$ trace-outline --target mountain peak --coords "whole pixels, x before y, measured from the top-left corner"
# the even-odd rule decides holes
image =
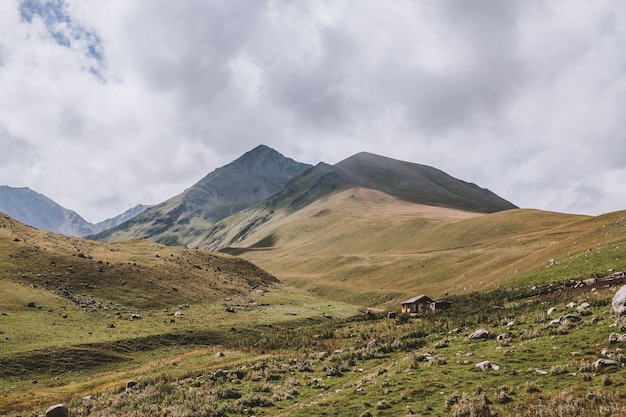
[[[169,245],[186,244],[183,240],[194,237],[188,232],[202,225],[206,227],[228,216],[253,205],[271,196],[284,187],[287,182],[310,168],[309,164],[300,163],[284,156],[275,150],[265,145],[259,145],[228,164],[214,170],[182,193],[148,210],[127,223],[95,236],[95,239],[112,241],[137,237],[146,238]]]
[[[449,207],[478,212],[483,212],[487,213],[516,208],[516,206],[491,192],[475,185],[455,178],[438,169],[425,165],[402,161],[365,152],[360,152],[338,163],[334,167],[340,175],[350,183],[382,191],[405,201],[429,205]]]

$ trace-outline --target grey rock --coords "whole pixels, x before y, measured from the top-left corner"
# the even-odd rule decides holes
[[[491,370],[499,370],[500,368],[498,365],[491,362],[487,360],[486,360],[476,364],[475,367],[483,372]]]
[[[612,367],[618,366],[618,362],[614,360],[610,359],[601,359],[603,358],[596,360],[593,365],[594,369],[597,371]]]
[[[612,307],[614,312],[620,315],[624,314],[626,311],[626,284],[617,291],[612,300]]]
[[[52,406],[45,410],[45,417],[68,417],[69,415],[68,409],[66,405],[61,403]]]
[[[477,339],[487,339],[489,336],[489,331],[485,329],[479,329],[477,330],[468,336],[468,337],[470,340]]]
[[[626,334],[611,333],[609,336],[609,344],[623,343],[626,342]]]
[[[561,317],[560,316],[559,321],[561,325],[577,323],[582,319],[580,317],[572,314],[567,314]]]

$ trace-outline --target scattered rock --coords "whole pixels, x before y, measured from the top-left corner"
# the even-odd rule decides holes
[[[377,346],[377,341],[376,339],[372,339],[369,343],[368,341],[367,348],[372,348]]]
[[[562,325],[571,324],[579,322],[582,319],[578,316],[570,314],[566,314],[566,315],[560,317],[558,322]]]
[[[609,336],[609,344],[623,343],[626,342],[626,334],[611,333]]]
[[[477,330],[468,336],[468,339],[472,340],[475,339],[487,339],[489,336],[489,331],[485,329],[479,329]]]
[[[511,336],[507,333],[503,333],[498,335],[497,334],[496,340],[499,341],[505,341],[509,339],[510,337]]]
[[[182,311],[176,311],[174,314],[175,317],[182,317],[184,315]]]
[[[217,358],[221,357],[223,357],[226,355],[223,352],[219,351],[213,356]]]
[[[547,315],[551,315],[553,313],[557,310],[555,307],[552,307],[547,310]]]
[[[126,389],[129,390],[133,388],[137,385],[137,382],[133,380],[129,380],[126,385]]]
[[[45,411],[45,417],[68,417],[69,415],[68,409],[66,405],[61,403],[62,404],[57,404],[50,407]]]
[[[141,315],[134,313],[132,315],[131,313],[130,319],[133,320],[137,320],[141,319]]]
[[[26,306],[30,308],[35,308],[36,306],[34,302],[29,302]]]
[[[626,311],[626,284],[618,290],[613,298],[612,303],[612,307],[614,312],[620,315],[624,314]]]
[[[590,306],[591,305],[587,302],[583,302],[583,303],[579,305],[579,306],[575,308],[580,312],[586,311]]]
[[[537,374],[542,375],[547,375],[548,373],[547,371],[536,368],[535,371]]]
[[[612,367],[618,366],[618,362],[614,360],[610,359],[605,359],[601,358],[601,359],[596,360],[593,364],[594,369],[597,371],[603,370]]]
[[[566,307],[571,309],[572,308],[576,307],[576,303],[575,302],[571,302],[567,304]]]
[[[115,327],[114,323],[108,323],[107,326],[107,328],[115,328]]]
[[[500,368],[498,365],[486,360],[475,365],[476,368],[479,369],[484,372],[490,370],[499,370]]]
[[[378,402],[376,407],[378,411],[379,410],[382,410],[391,408],[391,406],[387,401],[383,400]]]

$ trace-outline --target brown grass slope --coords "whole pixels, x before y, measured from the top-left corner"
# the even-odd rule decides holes
[[[403,202],[456,209],[479,213],[488,213],[517,208],[516,206],[487,190],[470,183],[454,178],[439,170],[428,166],[402,161],[362,152],[344,160],[333,166],[321,163],[290,181],[280,192],[248,209],[234,214],[203,231],[198,229],[194,234],[181,237],[180,241],[190,246],[214,249],[220,249],[230,246],[237,246],[258,228],[267,223],[275,223],[283,217],[304,209],[309,205],[334,193],[356,187],[382,192]]]
[[[94,305],[103,300],[131,308],[147,308],[180,303],[216,300],[232,295],[238,295],[256,288],[276,284],[277,279],[249,262],[231,256],[177,247],[168,247],[144,240],[138,240],[107,244],[45,232],[24,225],[5,215],[0,215],[0,280],[5,286],[9,282],[18,282],[34,289],[45,289],[78,304]]]
[[[324,297],[369,305],[383,305],[392,301],[394,306],[400,298],[421,293],[439,297],[446,293],[458,294],[500,285],[524,285],[534,282],[556,281],[605,273],[609,269],[624,269],[623,250],[626,239],[625,212],[596,217],[565,214],[526,209],[509,210],[491,214],[484,214],[454,209],[408,203],[381,192],[361,187],[339,191],[315,202],[295,213],[278,215],[256,228],[237,245],[226,250],[251,261],[290,284],[310,290]]]

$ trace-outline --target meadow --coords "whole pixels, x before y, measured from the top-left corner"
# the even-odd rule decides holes
[[[41,413],[50,403],[67,402],[72,416],[134,415],[215,416],[239,415],[276,416],[412,415],[501,416],[619,415],[626,412],[626,400],[622,398],[626,376],[622,368],[626,361],[620,345],[609,344],[609,334],[626,330],[626,322],[612,314],[610,303],[615,290],[614,286],[567,288],[556,285],[515,290],[498,290],[452,297],[453,309],[412,316],[401,314],[389,319],[384,312],[356,311],[344,305],[314,302],[293,290],[278,289],[267,293],[261,307],[230,313],[206,306],[189,307],[177,321],[177,330],[160,333],[171,315],[156,313],[140,324],[161,335],[73,345],[72,352],[83,350],[86,354],[66,357],[67,370],[46,369],[53,362],[25,363],[22,372],[2,379],[2,414]],[[140,327],[137,321],[120,320],[120,332],[131,334]],[[480,371],[475,365],[486,360],[498,365],[499,370]],[[479,328],[490,332],[486,339],[472,340],[468,336]],[[615,364],[604,368],[593,365],[600,358],[615,360]],[[578,318],[576,322],[559,322],[558,318],[569,314]],[[3,353],[3,359],[17,360],[24,355]],[[118,360],[100,360],[107,355],[116,355]],[[129,379],[137,384],[126,390]]]
[[[243,251],[243,255],[284,274],[281,281],[247,261],[230,255],[165,246],[141,240],[104,244],[44,233],[5,218],[0,219],[0,415],[15,416],[40,415],[51,404],[66,402],[72,416],[398,416],[531,416],[617,416],[626,413],[623,345],[609,343],[610,334],[626,332],[626,320],[611,313],[611,301],[618,283],[565,286],[570,280],[578,281],[624,270],[624,212],[591,218],[523,210],[486,216],[461,216],[449,211],[425,213],[402,216],[396,211],[397,223],[378,230],[365,211],[344,222],[361,225],[359,234],[342,238],[345,224],[338,225],[324,242],[316,242],[313,223],[286,223],[275,235]],[[387,318],[387,311],[399,312],[399,301],[421,292],[453,302],[450,310]],[[344,214],[339,196],[338,206],[311,218],[323,229]],[[343,260],[320,256],[350,240],[355,245],[345,247]],[[296,263],[300,243],[311,255],[307,262]],[[489,336],[477,341],[468,337],[478,329],[486,329]],[[475,366],[487,360],[499,368],[482,371]],[[366,245],[366,234],[384,234]],[[394,278],[404,267],[406,279]],[[598,359],[615,361],[605,366]],[[291,233],[297,241],[284,240]],[[308,233],[294,229],[307,226]],[[403,231],[412,224],[413,233]]]

